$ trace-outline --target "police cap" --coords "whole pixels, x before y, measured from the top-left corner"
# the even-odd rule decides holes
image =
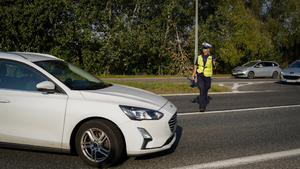
[[[202,43],[203,48],[209,48],[209,50],[212,46],[208,43],[204,42],[205,43]]]

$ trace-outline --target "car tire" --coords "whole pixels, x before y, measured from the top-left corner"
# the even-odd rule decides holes
[[[254,72],[250,71],[248,74],[248,78],[251,79],[253,79],[255,76]]]
[[[79,128],[76,134],[75,141],[75,145],[77,153],[84,162],[93,167],[104,168],[108,167],[116,163],[120,158],[123,152],[124,145],[123,138],[120,132],[116,126],[110,122],[105,120],[97,119],[99,120],[92,120],[85,123]]]
[[[274,79],[278,78],[278,72],[276,71],[275,70],[272,74],[272,78],[274,78]]]

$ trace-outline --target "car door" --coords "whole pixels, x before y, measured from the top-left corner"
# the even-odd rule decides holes
[[[256,77],[260,77],[264,76],[264,63],[262,62],[257,63],[254,67],[255,72],[254,70],[254,72]]]
[[[265,67],[265,77],[269,77],[273,75],[272,74],[274,70],[275,67],[272,65],[275,65],[271,63],[273,62],[266,62],[264,63]]]
[[[0,60],[0,117],[0,142],[4,142],[29,145],[46,147],[61,148],[61,144],[63,129],[66,106],[67,99],[68,99],[67,95],[61,92],[49,93],[37,91],[35,87],[39,82],[48,80],[48,78],[36,70],[27,65],[17,62],[5,60]]]

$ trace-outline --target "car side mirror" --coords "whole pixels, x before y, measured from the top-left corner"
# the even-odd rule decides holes
[[[53,93],[55,92],[55,87],[54,83],[53,83],[49,81],[45,81],[38,83],[36,86],[37,90],[40,91],[44,92]]]

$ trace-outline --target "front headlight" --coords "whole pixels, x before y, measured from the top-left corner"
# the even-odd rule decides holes
[[[157,120],[161,119],[164,115],[164,114],[158,111],[154,110],[147,109],[143,108],[136,107],[124,106],[120,105],[120,107],[122,110],[130,119],[135,120]]]
[[[285,72],[281,71],[281,74],[285,74]]]

